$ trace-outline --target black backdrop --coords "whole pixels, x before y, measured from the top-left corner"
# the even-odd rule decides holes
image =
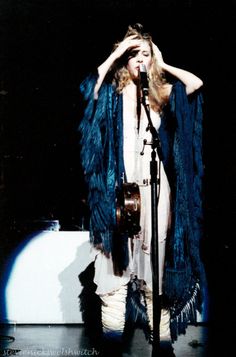
[[[234,254],[235,190],[236,169],[234,144],[235,140],[235,118],[234,107],[235,75],[234,71],[235,61],[235,1],[219,2],[197,0],[126,1],[104,0],[0,0],[0,114],[1,118],[0,137],[0,196],[1,258],[3,263],[11,249],[23,238],[25,226],[34,220],[59,219],[62,230],[78,230],[87,214],[83,201],[85,190],[80,164],[76,129],[78,124],[78,85],[87,72],[102,62],[110,52],[114,42],[121,39],[129,23],[140,22],[153,34],[154,41],[160,48],[167,63],[187,69],[199,75],[204,81],[204,105],[205,217],[205,232],[203,244],[203,257],[206,264],[211,299],[210,313],[213,329],[222,341],[223,321],[228,326],[233,323],[235,307],[233,291],[235,264]],[[227,327],[228,339],[233,329]]]

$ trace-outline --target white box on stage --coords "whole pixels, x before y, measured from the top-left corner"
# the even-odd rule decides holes
[[[90,257],[89,231],[51,231],[39,231],[29,235],[13,255],[15,259],[11,259],[11,266],[5,288],[6,322],[11,323],[31,324],[50,323],[55,324],[60,323],[64,324],[71,323],[82,323],[79,298],[82,288],[78,275],[85,270],[91,262]]]

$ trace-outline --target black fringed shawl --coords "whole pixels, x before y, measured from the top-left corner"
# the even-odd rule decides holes
[[[185,86],[180,82],[176,82],[173,86],[169,102],[163,113],[159,131],[162,147],[164,167],[170,184],[172,195],[172,226],[167,243],[166,261],[163,290],[171,315],[171,328],[172,340],[177,339],[177,334],[184,333],[188,322],[196,323],[196,310],[200,311],[203,291],[202,286],[205,281],[199,246],[202,233],[202,180],[203,174],[202,151],[202,95],[197,92],[189,96],[186,95]],[[81,159],[88,188],[88,202],[90,209],[90,239],[94,245],[102,243],[105,251],[112,254],[114,262],[117,246],[117,235],[115,231],[116,218],[115,211],[116,187],[121,185],[124,172],[123,151],[123,106],[122,95],[117,94],[115,88],[110,84],[104,82],[99,91],[98,99],[94,101],[94,88],[97,78],[97,74],[91,74],[82,82],[80,89],[85,106],[84,114],[79,126],[81,150]],[[127,236],[118,237],[120,247],[117,252],[119,259],[119,271],[124,270],[128,266]]]

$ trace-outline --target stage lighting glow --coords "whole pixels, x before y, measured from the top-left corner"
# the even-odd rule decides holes
[[[89,256],[90,247],[89,240],[89,232],[43,231],[34,236],[27,238],[27,242],[24,246],[22,250],[18,251],[15,255],[5,290],[5,295],[7,316],[7,320],[19,323],[82,323],[79,307],[78,297],[81,291],[81,287],[78,276],[90,263]]]

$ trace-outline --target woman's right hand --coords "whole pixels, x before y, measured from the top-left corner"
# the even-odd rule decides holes
[[[96,84],[94,90],[94,99],[98,99],[98,93],[102,83],[106,75],[106,74],[115,61],[119,58],[128,50],[134,49],[138,49],[141,43],[141,39],[137,39],[137,35],[131,35],[120,42],[117,47],[110,55],[98,68],[98,72],[99,76]]]
[[[117,59],[119,58],[127,51],[133,49],[138,49],[141,43],[141,39],[137,39],[137,35],[131,35],[119,43],[117,47],[112,54],[116,60]]]

